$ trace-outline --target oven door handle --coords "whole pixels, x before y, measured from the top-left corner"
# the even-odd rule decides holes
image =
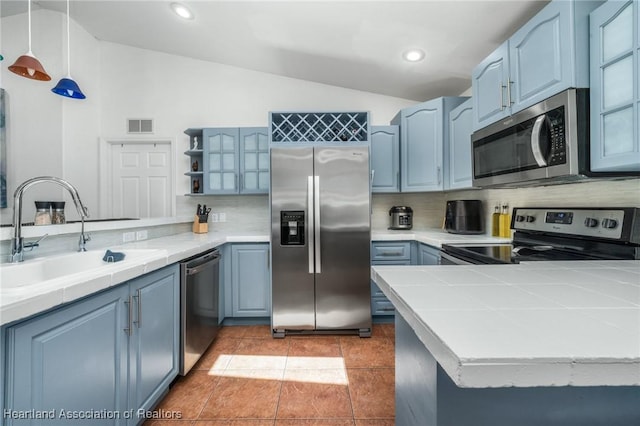
[[[538,166],[543,167],[547,166],[547,162],[542,152],[541,145],[541,133],[542,127],[546,119],[546,115],[543,114],[537,118],[534,124],[531,136],[531,146],[532,152]]]

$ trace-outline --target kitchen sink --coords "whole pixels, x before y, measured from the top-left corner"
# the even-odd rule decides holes
[[[3,264],[0,270],[0,293],[24,292],[40,286],[59,284],[63,286],[67,283],[78,283],[84,280],[90,280],[115,274],[120,271],[141,266],[143,267],[148,263],[166,256],[166,251],[159,249],[127,249],[119,251],[125,254],[125,258],[118,262],[106,262],[102,260],[105,254],[105,250],[94,250],[53,256],[30,260],[15,264]]]

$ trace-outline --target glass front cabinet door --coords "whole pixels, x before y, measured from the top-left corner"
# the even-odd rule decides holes
[[[208,128],[203,130],[204,184],[204,192],[208,194],[234,194],[238,192],[238,165],[239,157],[238,128]]]
[[[639,32],[640,6],[637,1],[612,1],[607,2],[591,14],[590,27],[591,41],[590,68],[591,88],[591,169],[597,172],[640,172],[640,145],[639,141],[640,125],[640,64],[640,36]]]

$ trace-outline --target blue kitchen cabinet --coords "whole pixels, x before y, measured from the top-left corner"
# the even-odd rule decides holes
[[[419,192],[443,190],[444,186],[443,169],[443,155],[444,143],[448,140],[449,126],[445,125],[451,110],[467,99],[466,97],[441,97],[404,109],[393,119],[392,124],[400,125],[400,152],[401,192]]]
[[[203,128],[203,163],[204,194],[268,194],[269,180],[269,165],[268,132],[266,127],[234,128]]]
[[[372,243],[371,248],[371,261],[372,265],[411,265],[411,249],[412,243],[404,241],[377,241]],[[371,307],[372,315],[377,316],[388,316],[395,315],[395,309],[393,305],[375,283],[371,280]]]
[[[204,180],[204,193],[209,194],[238,194],[239,164],[239,137],[238,128],[207,128],[203,130],[203,151],[204,162],[203,166]]]
[[[40,412],[55,410],[57,424],[72,424],[72,420],[65,421],[64,414],[101,411],[119,413],[120,419],[95,420],[89,424],[131,425],[141,423],[135,414],[138,409],[149,410],[156,404],[177,374],[178,361],[179,297],[178,267],[174,265],[151,273],[137,279],[6,328],[6,409],[23,412],[33,409]],[[7,425],[31,424],[30,420],[7,420]],[[133,409],[134,416],[129,420],[123,415]]]
[[[372,192],[377,193],[391,193],[400,191],[399,163],[400,143],[400,139],[399,127],[395,125],[387,126],[371,126],[371,152],[370,156],[371,162],[372,184]]]
[[[463,189],[472,187],[472,179],[471,140],[473,116],[473,99],[471,98],[452,110],[449,115],[449,139],[445,151],[445,164],[448,164],[445,182],[445,189]]]
[[[421,243],[420,242],[418,249],[419,250],[418,257],[418,265],[440,265],[440,250],[437,248]]]
[[[129,362],[129,406],[136,409],[151,410],[177,375],[179,366],[180,302],[178,267],[174,266],[153,272],[131,281],[129,285],[135,318],[132,322],[133,328],[130,339]]]
[[[530,106],[571,87],[589,87],[589,13],[600,5],[602,1],[553,0],[517,31],[493,53],[473,69],[472,76],[472,88],[475,108],[473,129],[477,130]]]
[[[270,174],[269,172],[270,164],[268,136],[268,129],[265,127],[239,128],[240,154],[240,179],[239,192],[247,194],[268,194],[269,188]]]
[[[505,42],[488,56],[473,69],[472,74],[473,130],[477,130],[510,115],[510,110],[506,104],[506,82],[509,81],[509,50],[508,42]]]
[[[232,244],[231,251],[232,311],[233,317],[269,317],[271,313],[270,257],[269,252],[269,244],[264,243],[260,244]]]
[[[590,119],[591,131],[591,170],[599,172],[640,172],[640,32],[639,28],[640,14],[640,6],[637,1],[609,1],[591,13],[590,27],[591,41],[591,115]]]
[[[127,368],[128,338],[125,330],[128,326],[128,312],[129,288],[124,285],[52,312],[7,328],[7,368],[6,409],[25,412],[33,409],[39,412],[55,410],[56,424],[71,424],[72,420],[65,422],[61,409],[71,413],[102,409],[123,414],[128,408],[127,394],[128,384]],[[7,425],[32,425],[31,420],[13,420],[5,418]],[[91,423],[126,425],[126,419],[113,422]]]

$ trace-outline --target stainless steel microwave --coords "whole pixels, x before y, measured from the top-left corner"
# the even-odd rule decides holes
[[[577,180],[589,176],[589,89],[569,89],[502,120],[472,133],[473,185],[481,187],[502,186],[520,186]]]

